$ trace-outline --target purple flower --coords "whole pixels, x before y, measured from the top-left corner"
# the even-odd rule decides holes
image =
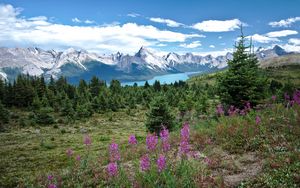
[[[107,171],[110,177],[113,177],[117,175],[118,173],[118,167],[116,162],[113,162],[109,163],[107,167]]]
[[[80,161],[81,160],[81,156],[79,155],[76,156],[76,161]]]
[[[160,136],[162,143],[162,148],[164,152],[166,152],[170,150],[169,137],[169,131],[164,127],[162,131],[160,132]]]
[[[161,172],[166,168],[166,160],[165,156],[161,154],[158,159],[157,162],[158,171]]]
[[[300,90],[296,90],[293,94],[293,101],[299,105],[300,105]]]
[[[240,113],[240,115],[246,115],[246,114],[245,110],[241,110]]]
[[[224,115],[224,112],[222,104],[221,104],[217,105],[217,107],[216,112],[218,116],[220,116]]]
[[[54,177],[52,176],[54,175],[48,175],[47,179],[50,181],[52,181]]]
[[[146,171],[149,170],[150,166],[150,159],[148,155],[147,154],[143,156],[142,156],[140,160],[140,168],[142,171]]]
[[[48,188],[56,188],[58,187],[54,184],[50,184],[49,183]]]
[[[158,142],[158,137],[156,135],[152,134],[148,134],[146,138],[146,142],[147,148],[149,151],[154,151],[156,148],[156,146]]]
[[[91,144],[91,137],[89,135],[85,135],[84,139],[84,143],[86,146],[90,146]]]
[[[204,160],[204,162],[208,164],[209,165],[213,162],[207,157],[205,157]]]
[[[133,134],[129,136],[128,144],[129,143],[131,145],[136,145],[137,143],[137,141],[135,135],[134,136]]]
[[[109,148],[110,157],[110,161],[113,162],[118,161],[120,160],[120,156],[118,148],[118,144],[114,143],[112,143]]]
[[[261,123],[261,119],[260,116],[256,116],[255,121],[256,121],[256,125],[259,125]]]
[[[274,101],[276,100],[276,96],[274,95],[270,98]]]
[[[66,153],[68,157],[71,157],[73,154],[74,153],[72,149],[70,148],[66,150]]]
[[[180,145],[180,146],[179,150],[180,154],[185,154],[185,155],[189,153],[190,147],[189,143],[190,135],[190,128],[188,123],[186,122],[181,130]]]

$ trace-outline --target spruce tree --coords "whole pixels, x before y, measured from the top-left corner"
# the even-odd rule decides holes
[[[258,67],[258,61],[254,54],[251,51],[252,45],[246,46],[245,43],[245,37],[241,31],[242,34],[239,41],[235,47],[235,51],[233,54],[233,59],[228,61],[228,70],[217,78],[217,87],[222,103],[229,105],[233,105],[240,108],[248,101],[253,105],[256,105],[263,96],[264,92],[265,79],[262,76]]]
[[[154,98],[150,105],[150,109],[148,113],[146,114],[147,116],[146,125],[147,129],[151,132],[159,133],[163,126],[171,131],[174,125],[174,116],[171,114],[170,109],[167,103],[165,98],[161,96],[157,96],[159,97]]]

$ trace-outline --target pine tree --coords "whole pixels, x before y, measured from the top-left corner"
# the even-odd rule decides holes
[[[154,98],[150,105],[150,109],[148,113],[145,115],[147,115],[146,126],[149,131],[159,133],[163,126],[171,131],[174,125],[174,117],[171,113],[168,105],[165,98],[161,96],[157,96],[159,97]]]
[[[253,105],[256,105],[263,96],[264,90],[265,80],[260,73],[258,66],[258,61],[254,54],[251,51],[252,46],[245,46],[245,37],[242,31],[242,34],[238,43],[235,47],[235,51],[233,54],[233,59],[228,61],[228,70],[223,74],[218,77],[217,82],[218,92],[220,96],[222,102],[228,105],[233,105],[240,108],[248,101]]]
[[[1,102],[0,100],[0,125],[2,125],[9,122],[10,115],[9,112],[4,106]]]

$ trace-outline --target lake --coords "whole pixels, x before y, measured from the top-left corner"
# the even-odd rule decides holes
[[[160,81],[161,84],[170,84],[175,82],[176,81],[178,82],[179,80],[186,81],[192,75],[196,74],[200,74],[202,72],[200,71],[198,72],[188,72],[182,73],[168,74],[164,75],[156,76],[151,79],[147,80],[150,85],[153,85],[156,80]],[[146,80],[145,81],[141,81],[123,82],[120,84],[123,86],[127,86],[125,85],[131,86],[135,84],[133,83],[137,83],[138,86],[143,86],[145,84]]]

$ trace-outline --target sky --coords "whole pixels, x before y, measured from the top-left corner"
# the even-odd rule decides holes
[[[175,52],[181,54],[189,52],[202,55],[208,54],[217,55],[232,51],[234,44],[240,35],[239,25],[243,25],[243,31],[246,36],[251,37],[256,48],[260,47],[269,48],[277,44],[289,51],[300,51],[300,0],[118,0],[44,0],[0,0],[0,47],[38,47],[48,50],[52,49],[61,51],[69,48],[82,49],[101,54],[107,54],[119,52],[133,54],[137,52],[141,46],[148,47],[159,53]]]

